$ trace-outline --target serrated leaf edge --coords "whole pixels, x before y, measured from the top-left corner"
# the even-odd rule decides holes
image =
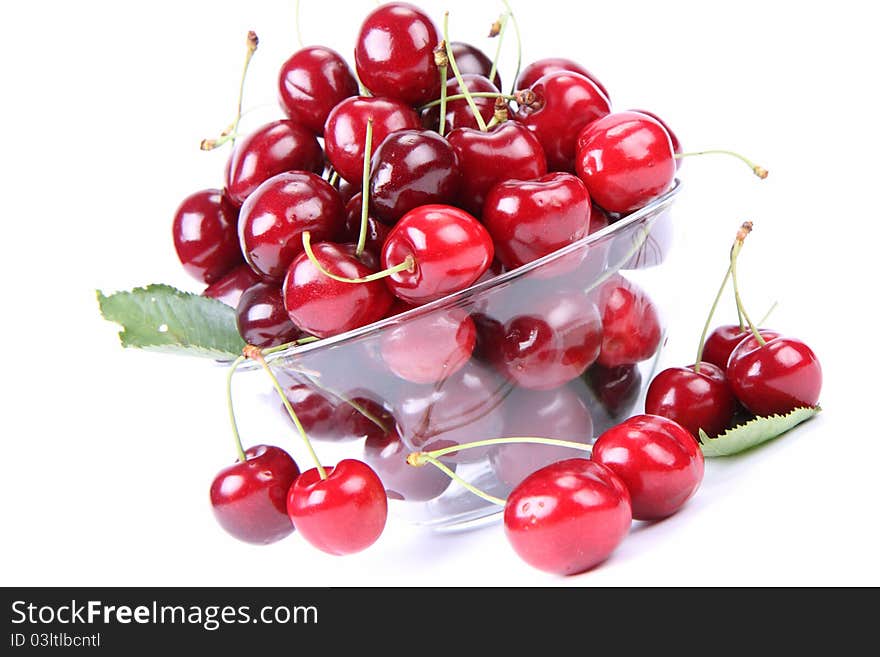
[[[699,432],[699,441],[701,449],[705,456],[712,458],[732,456],[748,451],[777,438],[814,417],[823,410],[819,404],[813,407],[807,406],[798,407],[785,414],[775,414],[767,416],[758,416],[727,430],[722,434],[715,437],[709,437],[701,428]],[[743,450],[727,454],[712,453],[705,454],[706,448],[716,442],[728,439],[737,432],[750,425],[764,421],[777,419],[781,420],[805,411],[810,411],[799,421],[781,433],[754,444]]]

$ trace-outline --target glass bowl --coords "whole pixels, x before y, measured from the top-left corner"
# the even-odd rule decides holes
[[[669,248],[671,233],[669,209],[681,187],[677,180],[672,189],[649,205],[560,250],[514,270],[480,281],[466,290],[352,331],[266,356],[325,466],[346,458],[362,459],[373,467],[387,488],[390,511],[419,524],[446,526],[482,518],[502,508],[477,497],[431,464],[416,468],[405,463],[409,452],[509,436],[542,436],[590,444],[602,431],[639,411],[664,339],[662,265]],[[569,448],[522,444],[461,450],[440,460],[463,479],[493,495],[504,498],[523,477],[548,463],[585,454]],[[247,442],[266,442],[288,448],[303,470],[313,465],[266,374],[251,362],[235,377],[234,400],[240,429]]]

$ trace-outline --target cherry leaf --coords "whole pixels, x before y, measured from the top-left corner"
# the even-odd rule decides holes
[[[746,451],[783,434],[799,424],[815,416],[821,411],[821,406],[797,408],[784,415],[777,415],[757,417],[743,424],[737,426],[714,438],[710,438],[703,430],[699,430],[699,439],[704,457],[720,457],[733,455]]]
[[[119,335],[122,346],[126,347],[194,355],[225,360],[239,356],[245,344],[238,332],[234,309],[218,300],[182,291],[167,285],[153,284],[148,286],[105,296],[101,291],[96,292],[101,313],[105,319],[120,324],[123,328]]]

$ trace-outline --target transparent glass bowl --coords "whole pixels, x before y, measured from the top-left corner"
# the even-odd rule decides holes
[[[430,464],[416,468],[405,463],[409,452],[509,436],[545,436],[588,444],[604,430],[642,409],[644,391],[661,350],[664,332],[661,265],[668,251],[671,233],[669,210],[679,190],[678,181],[670,191],[644,208],[552,254],[437,301],[347,333],[267,356],[325,466],[347,457],[365,460],[377,471],[388,492],[391,511],[416,523],[443,526],[474,520],[501,510],[463,488]],[[554,461],[584,455],[569,448],[514,444],[460,451],[440,459],[463,479],[496,496],[503,497],[527,474]],[[234,400],[242,434],[248,443],[264,442],[288,448],[303,469],[313,466],[266,375],[251,363],[235,379]]]

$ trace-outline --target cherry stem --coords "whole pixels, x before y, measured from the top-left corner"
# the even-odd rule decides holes
[[[513,25],[517,41],[517,65],[514,78],[511,87],[511,95],[516,91],[516,82],[518,79],[521,71],[522,63],[522,38],[518,22],[508,0],[501,0],[507,9],[507,13]]]
[[[339,174],[335,169],[331,169],[330,174],[328,178],[328,183],[335,188],[339,180]]]
[[[408,455],[407,464],[417,467],[424,465],[428,456],[437,459],[447,455],[470,449],[507,444],[537,444],[563,447],[583,451],[592,452],[592,446],[588,444],[541,437],[529,436],[525,437],[510,437],[491,439],[460,444],[426,452],[414,452]]]
[[[758,325],[760,327],[765,325],[767,321],[778,305],[778,301],[774,301],[770,308],[768,310],[759,322]]]
[[[500,98],[505,100],[514,101],[517,99],[516,95],[499,93],[500,92],[469,92],[472,98]],[[441,99],[436,99],[425,104],[418,108],[420,111],[426,109],[437,106],[441,104]],[[462,100],[466,99],[465,94],[455,94],[451,95],[446,95],[446,101],[451,102],[457,100]]]
[[[296,0],[295,5],[295,27],[298,44],[301,50],[304,46],[304,42],[301,31],[300,24],[300,7],[301,3],[300,0]]]
[[[241,440],[236,421],[233,404],[232,389],[232,379],[234,374],[237,369],[247,358],[243,355],[237,358],[232,364],[227,375],[226,389],[227,405],[230,423],[234,437],[236,450],[240,461],[244,463],[247,459]]]
[[[495,56],[493,60],[488,79],[493,81],[497,72],[497,67],[506,30],[510,15],[509,13],[504,13],[495,24],[494,23],[490,32],[490,38],[498,37]]]
[[[615,266],[610,267],[589,286],[584,291],[585,295],[597,288],[617,273],[638,251],[645,243],[650,233],[648,226],[643,226],[634,237],[633,245],[623,257],[618,262]]]
[[[759,332],[747,313],[740,296],[737,273],[737,260],[745,239],[752,229],[752,222],[747,221],[742,224],[730,253],[730,268],[733,284],[735,298],[737,306],[759,345],[764,346],[766,342]]]
[[[501,98],[496,98],[495,103],[493,116],[491,120],[487,125],[488,128],[492,128],[496,125],[506,122],[509,118],[508,108],[506,102]]]
[[[319,338],[315,336],[308,336],[294,341],[268,348],[261,349],[264,356],[280,352],[293,347],[314,342],[319,340]]]
[[[693,372],[699,374],[704,349],[709,327],[722,295],[731,276],[733,266],[729,266],[726,272],[721,285],[715,297],[702,331]]]
[[[447,104],[448,58],[446,54],[446,42],[441,40],[437,47],[433,50],[435,64],[437,65],[440,73],[440,98],[438,102],[440,107],[439,116],[439,123],[438,130],[441,137],[444,136],[447,110]]]
[[[408,255],[402,263],[376,273],[360,278],[349,278],[338,276],[328,271],[317,259],[311,246],[310,231],[305,231],[302,236],[303,247],[307,256],[312,263],[321,273],[330,278],[339,282],[355,284],[362,283],[367,283],[382,279],[403,271],[414,272],[415,260],[412,255]]]
[[[265,359],[261,350],[257,346],[249,345],[242,350],[245,357],[257,361],[262,367],[269,377],[285,408],[290,418],[293,422],[301,436],[322,480],[327,478],[327,473],[321,464],[307,435],[304,428],[295,412],[270,366]]]
[[[479,128],[483,132],[487,132],[488,128],[473,99],[462,77],[457,64],[449,41],[448,32],[448,26],[449,12],[445,12],[443,22],[443,38],[446,43],[446,52],[450,66],[461,90],[474,116]]]
[[[259,40],[254,31],[249,31],[246,39],[247,50],[241,78],[238,99],[236,118],[233,125],[231,140],[233,147],[241,118],[245,83],[250,63],[253,56],[258,46]]]
[[[369,201],[369,183],[371,168],[373,125],[373,118],[367,120],[364,150],[364,158],[362,180],[362,203],[359,235],[356,250],[356,256],[360,256],[365,248],[368,223]]]
[[[495,505],[502,506],[506,506],[506,500],[489,494],[466,481],[444,464],[438,460],[428,455],[423,455],[424,462],[429,463],[441,471],[470,492],[479,497]]]
[[[688,157],[705,155],[710,154],[720,154],[732,156],[742,161],[750,167],[755,175],[762,179],[766,179],[769,173],[768,170],[756,164],[744,156],[734,151],[718,149],[708,150],[674,154],[674,159],[680,159]]]

